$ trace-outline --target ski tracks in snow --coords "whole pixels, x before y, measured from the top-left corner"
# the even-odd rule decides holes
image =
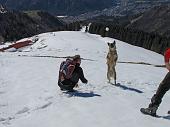
[[[44,101],[40,104],[36,106],[31,108],[29,107],[24,107],[17,111],[16,112],[16,113],[7,117],[1,117],[1,114],[0,117],[0,125],[6,126],[10,125],[12,120],[21,119],[19,118],[25,117],[32,114],[33,113],[39,112],[40,110],[44,110],[49,107],[49,106],[53,104],[54,100],[51,100],[55,97],[50,96],[48,97],[47,97],[43,99]],[[0,105],[0,108],[2,108],[2,106],[6,107],[7,105]]]

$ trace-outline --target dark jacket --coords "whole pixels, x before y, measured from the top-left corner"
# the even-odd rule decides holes
[[[67,89],[69,90],[74,88],[77,83],[78,83],[79,79],[84,83],[87,83],[88,82],[86,78],[84,76],[83,70],[78,63],[77,65],[76,63],[75,68],[72,74],[71,78],[67,79],[65,79],[62,81],[61,82],[59,78],[58,82],[58,86],[59,84],[60,88]]]

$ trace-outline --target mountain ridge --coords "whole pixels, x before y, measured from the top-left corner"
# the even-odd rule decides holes
[[[11,9],[20,10],[41,10],[50,12],[51,14],[58,15],[76,15],[87,12],[87,11],[100,10],[105,8],[110,7],[112,6],[114,1],[112,0],[99,0],[101,1],[95,0],[18,0],[11,0],[3,1],[5,0],[0,0],[0,3],[4,4],[6,6]]]
[[[49,31],[57,31],[58,28],[63,28],[64,26],[64,24],[55,17],[46,12],[38,11],[34,12],[34,15],[36,12],[36,18],[34,17],[30,15],[32,15],[31,12],[26,12],[10,11],[6,11],[8,12],[4,14],[0,13],[0,40],[1,42],[10,41],[14,41],[23,38],[35,35],[36,34]],[[37,16],[38,17],[40,18],[37,19]]]

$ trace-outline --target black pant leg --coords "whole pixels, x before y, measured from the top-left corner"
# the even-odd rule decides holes
[[[163,80],[160,84],[157,90],[156,95],[155,93],[151,100],[151,102],[149,106],[149,107],[158,106],[161,104],[162,100],[162,99],[165,94],[170,88],[170,73],[169,71]]]
[[[73,88],[74,88],[76,84],[72,82],[69,80],[65,80],[61,82],[58,82],[58,86],[62,89],[67,90],[73,90]]]

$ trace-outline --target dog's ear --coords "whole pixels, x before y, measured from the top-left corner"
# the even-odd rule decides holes
[[[116,41],[114,39],[113,45],[116,45]]]

